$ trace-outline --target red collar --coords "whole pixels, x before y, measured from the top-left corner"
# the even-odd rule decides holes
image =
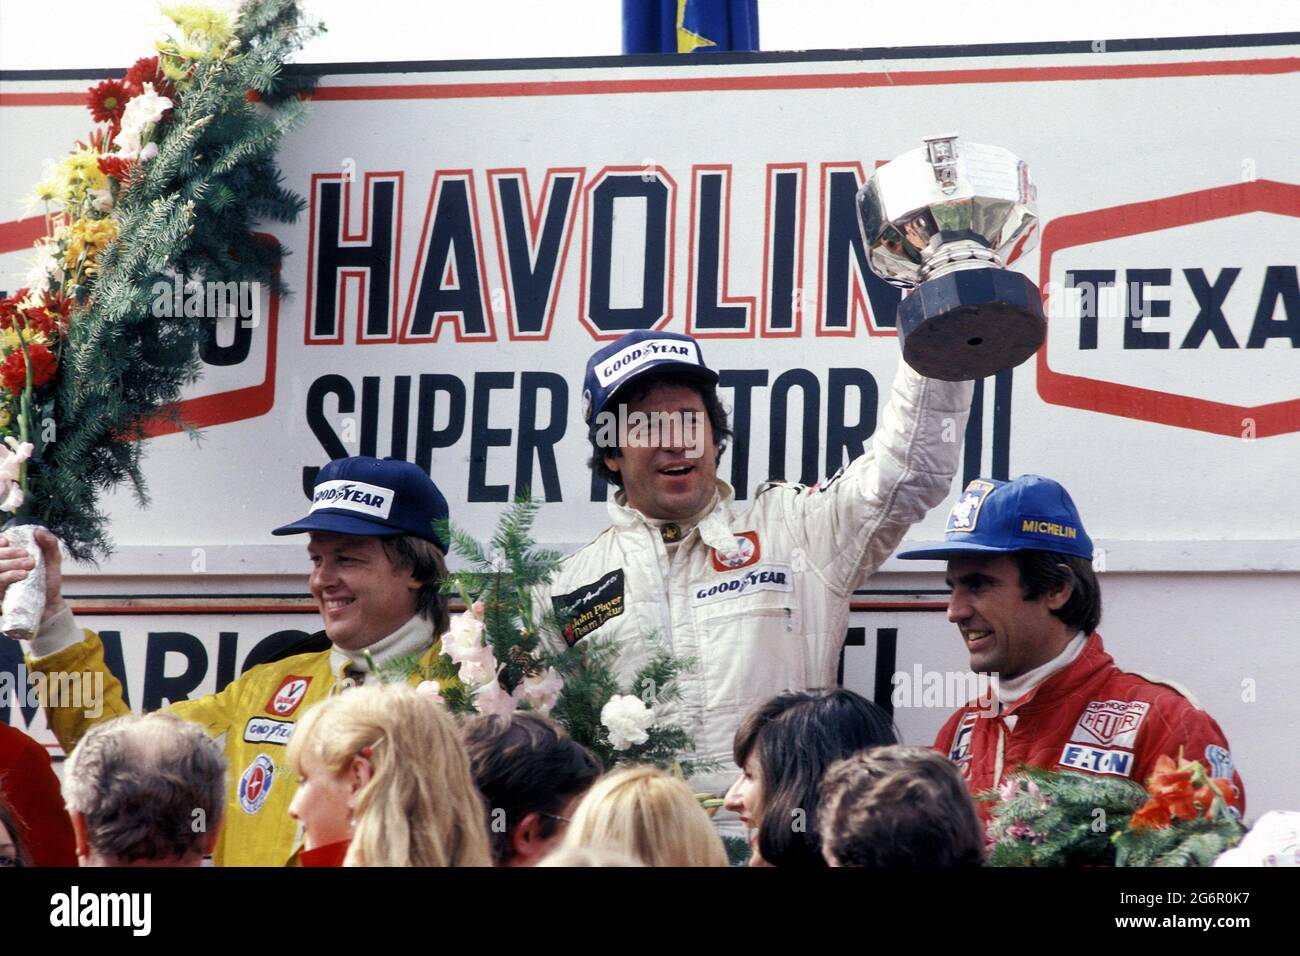
[[[310,850],[303,849],[299,855],[299,862],[302,867],[342,867],[350,844],[350,840],[345,840],[316,847]]]

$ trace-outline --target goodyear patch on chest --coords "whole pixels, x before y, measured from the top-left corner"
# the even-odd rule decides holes
[[[605,575],[596,581],[565,594],[552,596],[552,603],[557,613],[568,617],[564,630],[565,641],[571,646],[609,621],[625,613],[625,571],[620,568]]]
[[[253,716],[246,722],[243,735],[243,741],[251,743],[263,743],[279,745],[287,745],[294,729],[296,722],[259,716]]]
[[[755,566],[747,570],[716,579],[696,583],[691,586],[692,604],[698,606],[735,599],[760,591],[791,591],[793,574],[790,565],[768,564]]]

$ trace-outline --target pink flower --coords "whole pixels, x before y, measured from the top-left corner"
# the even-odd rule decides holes
[[[442,636],[442,651],[455,663],[460,663],[465,660],[473,658],[483,650],[483,622],[469,613],[461,613],[452,619],[450,630]]]
[[[1005,802],[1013,799],[1019,794],[1020,788],[1020,784],[1018,780],[1010,779],[1000,785],[998,788],[1000,799]]]
[[[432,697],[436,703],[445,705],[446,701],[442,696],[440,692],[441,689],[440,682],[436,680],[424,680],[416,688],[417,692]]]
[[[5,439],[5,444],[0,445],[0,510],[13,513],[23,504],[24,496],[20,482],[21,465],[31,456],[34,446],[30,443],[20,443],[11,436]]]
[[[516,688],[513,695],[520,704],[526,704],[544,716],[552,710],[564,685],[563,677],[552,667],[548,667],[544,674],[527,676]]]
[[[472,687],[494,681],[499,667],[491,648],[484,646],[479,646],[477,650],[460,658],[459,676],[462,683]]]
[[[514,697],[505,690],[496,679],[492,679],[474,691],[473,698],[475,709],[482,714],[504,715],[511,713],[516,709],[517,703]]]

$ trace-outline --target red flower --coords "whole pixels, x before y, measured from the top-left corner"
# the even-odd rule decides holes
[[[158,57],[140,58],[129,70],[123,79],[131,97],[143,91],[143,84],[152,82],[155,92],[160,95],[175,99],[175,89],[160,68]]]
[[[1196,761],[1175,760],[1164,754],[1158,758],[1146,787],[1151,799],[1132,816],[1129,826],[1135,829],[1167,827],[1177,820],[1213,819],[1214,798],[1217,792],[1226,804],[1231,800],[1232,786],[1230,781],[1222,779],[1211,780],[1202,765]]]
[[[116,124],[120,121],[128,96],[128,90],[121,81],[109,79],[102,82],[88,91],[87,104],[96,122],[108,122]]]
[[[0,298],[0,330],[11,328],[18,313],[17,304],[27,295],[28,289],[24,288],[17,291],[8,297]]]
[[[38,388],[47,383],[52,379],[57,369],[57,359],[49,349],[38,343],[28,343],[28,349],[33,371],[33,387]],[[26,368],[22,349],[15,349],[0,366],[0,378],[8,389],[16,395],[22,393],[26,380]]]
[[[121,183],[125,183],[129,181],[134,164],[132,160],[113,155],[99,157],[98,164],[100,171]]]

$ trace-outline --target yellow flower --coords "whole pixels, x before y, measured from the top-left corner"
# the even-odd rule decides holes
[[[116,221],[110,218],[94,219],[86,217],[78,220],[69,227],[67,235],[67,243],[64,253],[64,260],[67,265],[74,268],[84,255],[93,256],[117,237],[118,229]]]
[[[157,48],[164,56],[161,61],[166,75],[175,80],[168,68],[167,60],[172,56],[191,61],[212,58],[219,54],[233,37],[233,19],[228,13],[200,4],[179,4],[162,8],[162,13],[178,25],[182,32],[182,38],[179,42],[168,38],[170,42],[157,44]],[[183,76],[184,71],[178,66],[172,68],[181,70]]]

